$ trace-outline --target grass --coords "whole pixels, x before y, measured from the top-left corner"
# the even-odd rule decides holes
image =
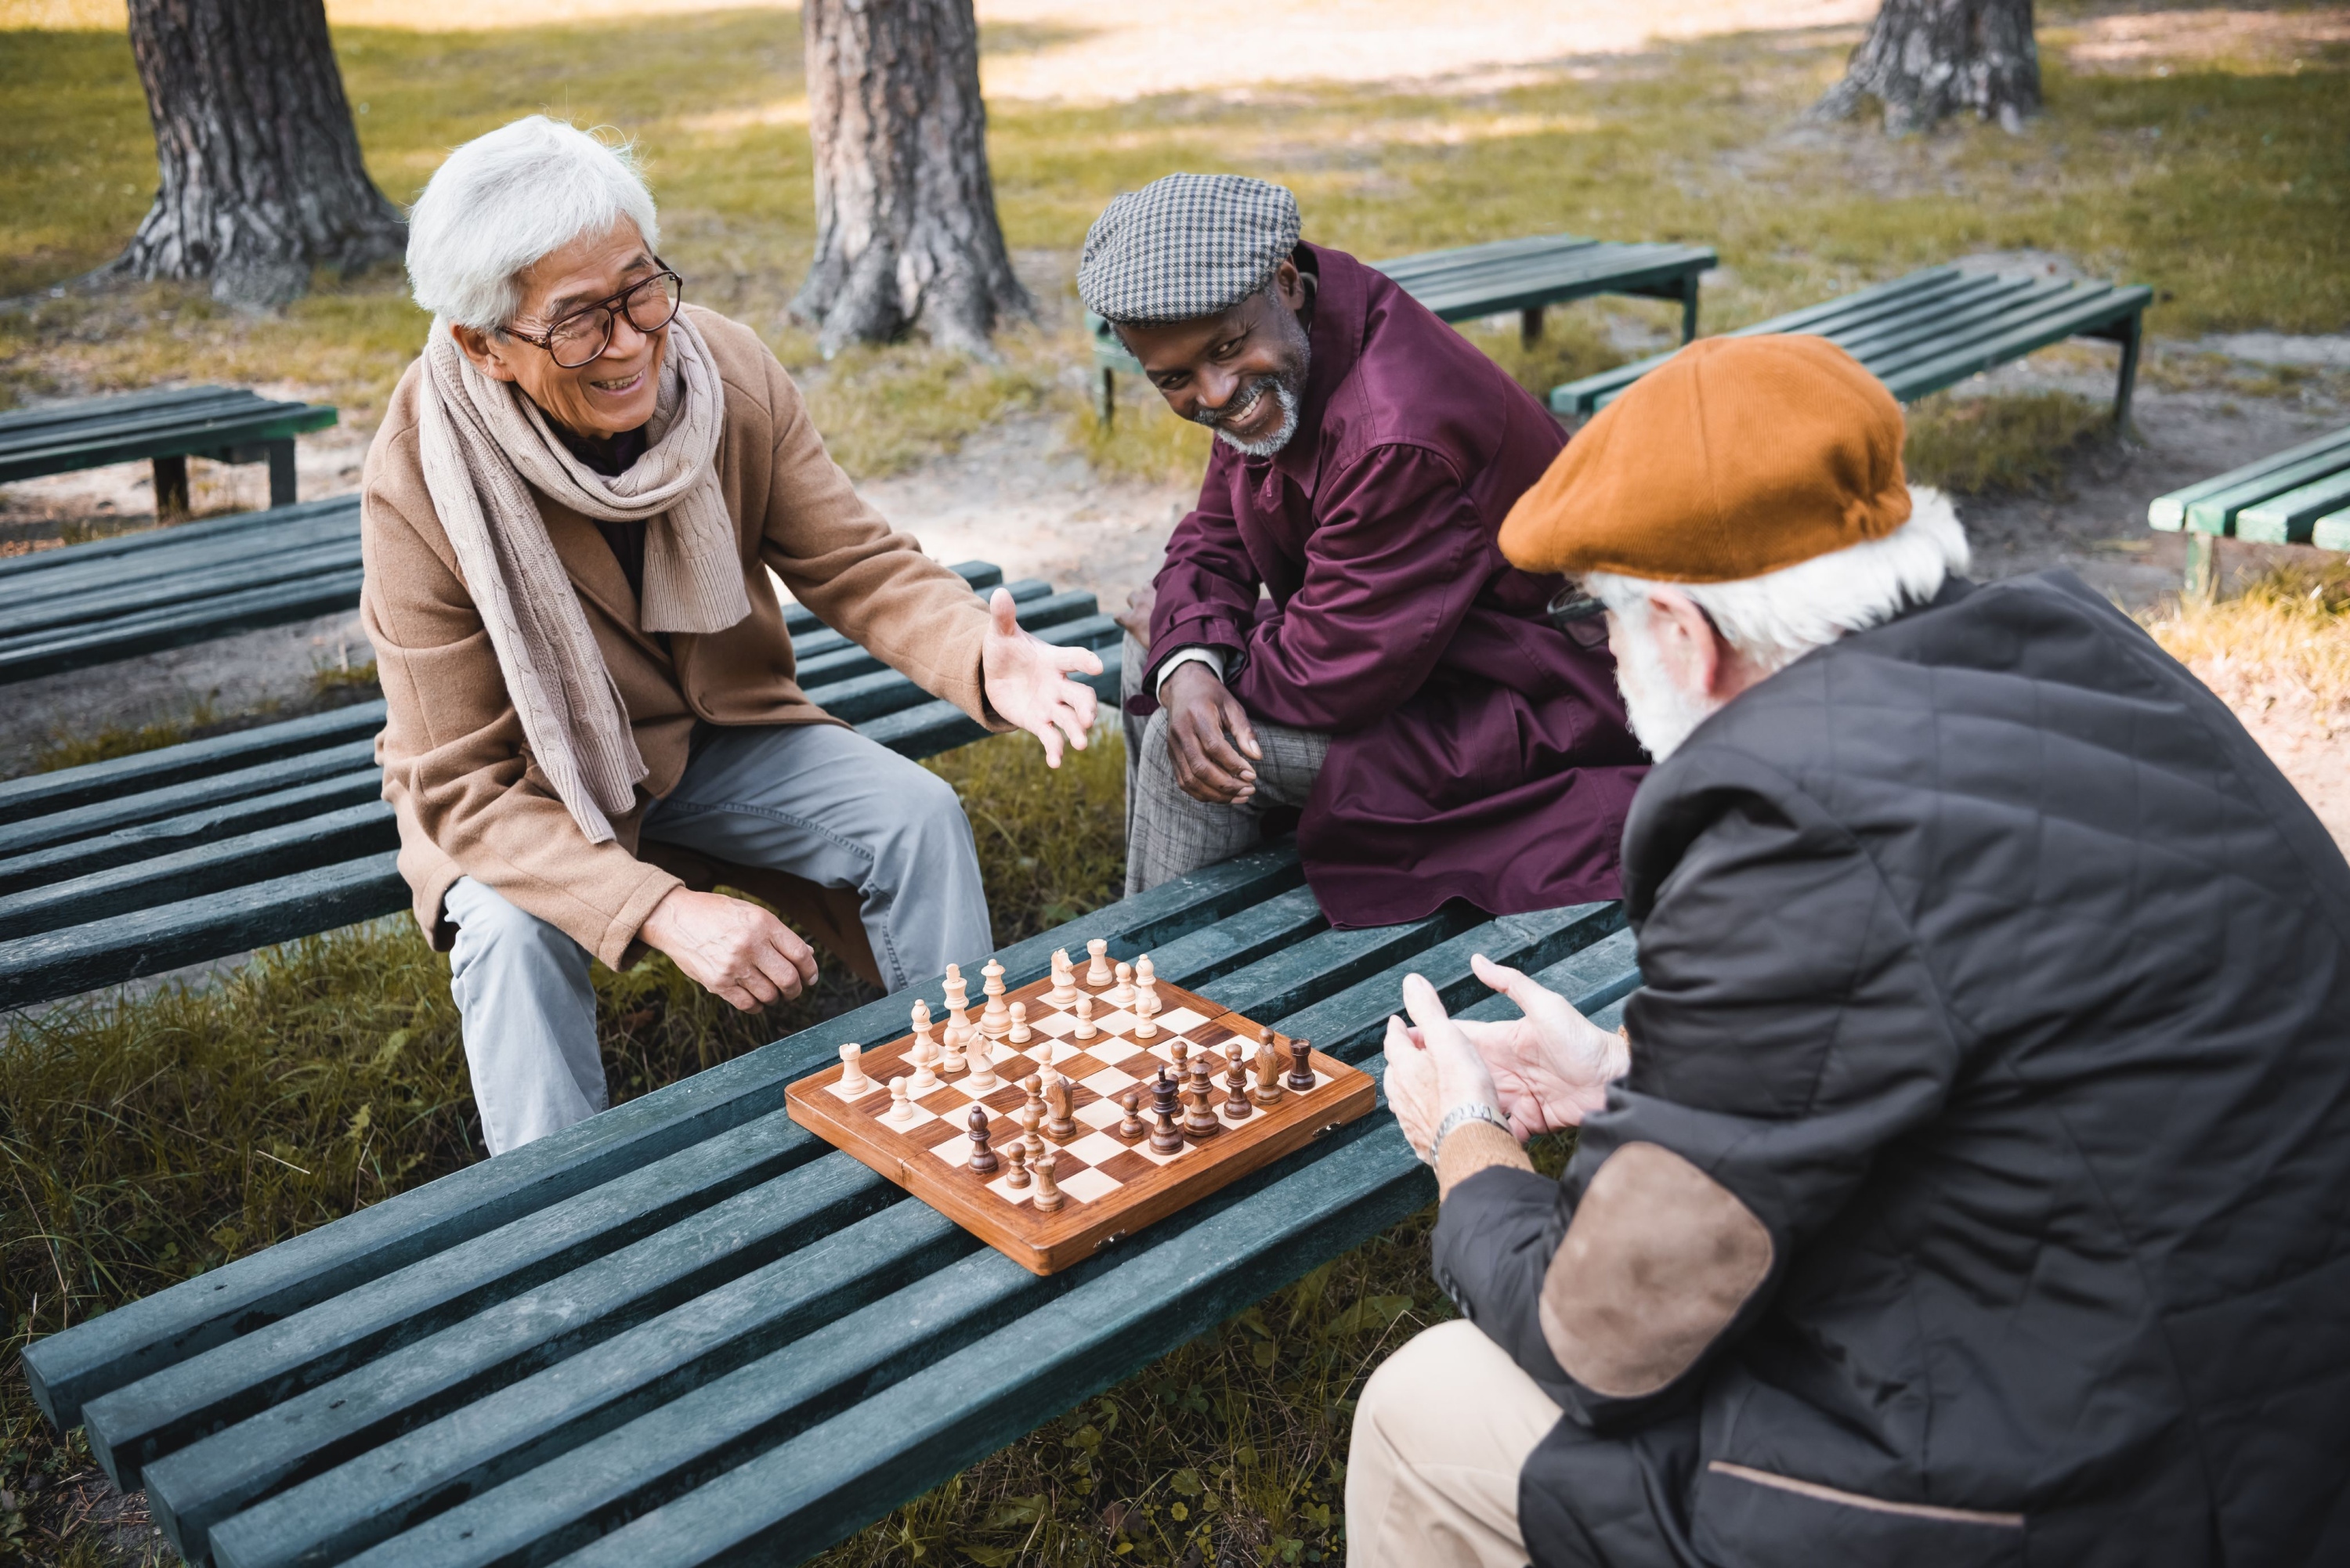
[[[2071,455],[2085,443],[2107,437],[2112,427],[2109,404],[2063,390],[1960,397],[1939,392],[1908,408],[1904,464],[1911,480],[1965,496],[2001,493],[2054,493],[2061,488]]]
[[[2238,709],[2269,710],[2282,702],[2301,711],[2313,727],[2325,733],[2350,724],[2350,562],[2334,556],[2321,566],[2289,564],[2261,572],[2231,597],[2208,602],[2189,598],[2168,602],[2145,620],[2160,644]]]

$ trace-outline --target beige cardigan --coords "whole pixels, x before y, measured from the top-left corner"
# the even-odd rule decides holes
[[[419,366],[403,375],[366,459],[362,496],[363,624],[375,648],[389,714],[376,748],[400,835],[400,870],[414,893],[414,913],[435,949],[451,945],[442,901],[455,879],[468,875],[571,936],[609,966],[625,965],[645,917],[682,878],[636,853],[644,807],[680,781],[695,718],[729,725],[838,722],[809,701],[795,681],[793,653],[767,567],[816,614],[929,691],[999,731],[983,699],[981,655],[989,619],[968,587],[864,503],[826,451],[792,379],[750,328],[691,305],[725,389],[725,420],[715,461],[739,545],[752,615],[722,633],[671,636],[671,654],[639,628],[638,599],[593,521],[541,496],[540,511],[617,685],[650,772],[612,843],[590,845],[528,754],[493,649],[427,493],[418,451]]]

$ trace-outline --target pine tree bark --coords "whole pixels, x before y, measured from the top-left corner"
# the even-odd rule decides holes
[[[1846,75],[1812,110],[1818,119],[1849,118],[1872,96],[1883,105],[1887,132],[1903,134],[1929,130],[1949,115],[1970,109],[1981,119],[1995,119],[2010,130],[2019,130],[2022,117],[2038,111],[2042,102],[2031,0],[1885,0],[1870,31],[1851,57]]]
[[[400,252],[405,244],[404,222],[367,175],[328,29],[323,0],[129,0],[130,36],[157,139],[160,183],[155,202],[111,275],[145,279],[212,279],[215,297],[243,306],[278,306],[307,292],[313,265],[354,270]]]
[[[792,311],[816,327],[827,357],[851,341],[889,341],[919,325],[938,344],[985,356],[999,320],[1033,315],[1034,303],[1013,272],[997,216],[987,158],[972,0],[806,0],[803,12],[817,219],[816,256]]]

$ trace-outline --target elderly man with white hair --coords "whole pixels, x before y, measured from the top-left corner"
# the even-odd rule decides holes
[[[1608,1565],[2199,1564],[2350,1561],[2350,864],[2230,711],[2116,608],[2063,571],[1977,587],[1950,504],[1903,480],[1901,411],[1881,384],[1824,338],[1702,341],[1640,380],[1575,440],[1503,524],[1501,547],[1519,567],[1578,578],[1554,614],[1607,624],[1634,728],[1658,759],[1627,819],[1622,874],[1644,981],[1612,1034],[1515,971],[1476,964],[1523,1018],[1456,1023],[1425,980],[1409,978],[1386,1044],[1389,1102],[1441,1192],[1434,1272],[1463,1316],[1419,1335],[1374,1374],[1357,1407],[1347,1484],[1350,1565]],[[1520,1140],[1579,1128],[1563,1180],[1536,1175]]]
[[[972,834],[951,788],[815,707],[799,688],[775,578],[830,625],[990,729],[1035,732],[1053,763],[1088,732],[1098,659],[1028,637],[1000,590],[991,607],[865,504],[829,457],[792,379],[751,329],[682,301],[683,280],[659,257],[656,208],[627,151],[535,115],[458,148],[430,181],[411,216],[408,266],[415,298],[434,318],[425,348],[397,387],[364,469],[362,616],[375,648],[389,714],[378,744],[417,918],[436,947],[452,951],[452,981],[485,1138],[494,1155],[559,1129],[604,1107],[589,962],[623,967],[655,948],[699,983],[745,1011],[797,994],[816,973],[809,944],[760,905],[708,890],[721,879],[785,908],[853,969],[893,990],[993,946]]]

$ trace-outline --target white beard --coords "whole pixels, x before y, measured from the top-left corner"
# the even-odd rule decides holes
[[[1663,763],[1719,705],[1679,686],[1672,680],[1642,616],[1638,626],[1624,628],[1630,635],[1617,639],[1616,676],[1633,732],[1658,763]]]
[[[1211,426],[1217,437],[1248,457],[1269,457],[1283,449],[1295,434],[1299,421],[1299,399],[1273,378],[1266,378],[1269,383],[1256,395],[1274,397],[1284,414],[1283,422],[1269,435],[1256,441],[1243,441],[1231,434],[1221,423]],[[1251,399],[1248,404],[1237,413],[1253,411],[1256,399]]]

